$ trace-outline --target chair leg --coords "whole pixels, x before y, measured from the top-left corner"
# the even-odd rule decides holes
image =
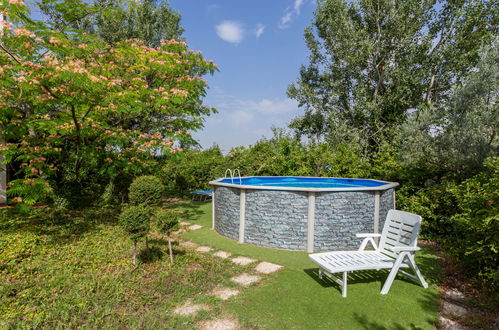
[[[428,288],[428,284],[427,283],[424,279],[419,269],[416,264],[414,259],[414,255],[410,255],[408,256],[409,262],[409,264],[411,267],[424,288]]]
[[[389,291],[392,284],[405,257],[407,253],[404,252],[400,254],[399,255],[394,264],[382,288],[381,293],[382,294],[387,294]]]
[[[342,291],[342,297],[347,297],[347,282],[348,272],[343,272],[343,276]]]
[[[321,279],[323,279],[322,271],[319,267],[318,275],[319,279],[323,280]]]

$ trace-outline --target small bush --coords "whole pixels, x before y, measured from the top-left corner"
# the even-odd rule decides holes
[[[156,205],[161,201],[164,191],[164,187],[160,179],[154,176],[140,176],[135,179],[131,184],[129,188],[129,200],[132,205],[147,205],[152,206]]]
[[[179,220],[178,213],[174,211],[161,209],[156,212],[155,217],[155,223],[159,231],[166,235],[168,243],[170,259],[170,262],[173,263],[173,254],[171,242],[171,232],[178,228]]]
[[[120,216],[119,221],[124,230],[129,234],[131,239],[135,242],[141,238],[145,237],[149,229],[150,217],[150,209],[146,207],[140,205],[138,206],[130,206],[124,209]]]
[[[133,264],[136,265],[137,243],[140,238],[146,237],[149,230],[150,218],[151,211],[150,208],[142,205],[137,206],[131,206],[124,209],[120,216],[119,220],[120,224],[123,228],[128,234],[134,243],[133,256]]]
[[[170,235],[170,233],[178,228],[179,220],[179,216],[177,212],[170,210],[159,209],[156,213],[154,217],[154,222],[160,232],[166,235]]]

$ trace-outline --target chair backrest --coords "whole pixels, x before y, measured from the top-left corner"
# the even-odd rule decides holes
[[[416,247],[422,219],[421,216],[412,213],[396,210],[389,210],[383,229],[379,245],[378,251],[395,258],[399,255],[395,252],[391,249],[396,246],[405,246]]]

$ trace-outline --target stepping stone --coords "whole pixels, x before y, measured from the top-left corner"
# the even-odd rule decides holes
[[[196,247],[196,251],[205,253],[208,252],[209,252],[213,249],[207,246],[201,246],[197,248]]]
[[[189,241],[184,241],[186,242],[181,242],[180,241],[179,246],[181,246],[185,248],[195,249],[195,248],[199,247],[199,245],[193,242]]]
[[[243,286],[248,286],[259,281],[260,279],[260,277],[255,275],[251,275],[244,273],[240,275],[232,278],[231,279],[231,280]]]
[[[210,294],[217,297],[222,300],[227,300],[233,296],[237,295],[241,292],[240,291],[236,289],[226,288],[221,287],[213,290]]]
[[[227,318],[223,319],[219,319],[207,321],[202,322],[198,324],[198,327],[203,330],[234,330],[239,329],[239,323],[234,319],[230,318]]]
[[[230,261],[239,265],[244,266],[254,262],[256,262],[256,260],[241,256],[239,257],[234,258]]]
[[[467,328],[452,320],[446,318],[442,316],[440,316],[439,319],[440,325],[440,329],[445,330],[466,330]]]
[[[203,227],[204,226],[199,225],[195,224],[197,225],[192,225],[187,228],[190,230],[197,230]]]
[[[283,268],[283,266],[267,262],[260,262],[255,268],[256,271],[265,274],[269,274],[277,271]]]
[[[441,313],[445,315],[451,316],[458,317],[464,316],[468,314],[468,309],[459,305],[456,304],[448,301],[443,301],[443,304]]]
[[[176,231],[172,232],[172,234],[177,235],[179,235],[184,233],[187,231],[184,229],[179,229]]]
[[[208,305],[204,304],[193,304],[191,300],[187,300],[184,304],[178,307],[174,310],[174,313],[179,315],[186,316],[192,315],[196,313],[201,310],[209,310],[210,308]]]
[[[181,226],[187,226],[191,224],[192,223],[188,222],[183,221],[178,224]]]
[[[231,253],[230,253],[223,251],[219,251],[215,253],[212,255],[225,259],[231,256]]]

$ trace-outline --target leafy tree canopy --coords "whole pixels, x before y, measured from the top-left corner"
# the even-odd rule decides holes
[[[288,88],[288,95],[305,107],[305,114],[293,121],[291,125],[298,135],[305,135],[312,138],[338,140],[358,133],[374,148],[391,136],[393,128],[404,122],[410,110],[446,104],[453,86],[461,83],[463,79],[477,64],[481,47],[490,41],[497,29],[497,2],[484,0],[462,0],[458,1],[414,0],[401,1],[383,0],[319,0],[313,24],[305,30],[305,39],[310,52],[310,64],[301,67],[299,80]]]
[[[121,173],[140,173],[154,162],[158,154],[181,151],[175,141],[191,141],[190,131],[202,127],[204,118],[215,110],[202,105],[201,100],[205,96],[207,85],[202,75],[215,72],[216,66],[188,48],[184,41],[164,40],[156,47],[148,46],[142,40],[132,39],[109,44],[92,35],[76,32],[59,31],[44,23],[37,22],[16,25],[6,24],[0,50],[0,128],[7,142],[0,146],[0,152],[5,154],[5,162],[19,162],[21,170],[8,193],[27,203],[31,204],[52,193],[53,186],[69,168],[76,182],[89,179],[82,168],[92,168],[92,175],[105,175],[111,179]],[[25,5],[16,0],[1,9],[11,11]]]
[[[64,30],[71,28],[96,35],[108,43],[113,43],[130,39],[140,39],[148,46],[159,46],[161,41],[173,39],[180,40],[184,30],[180,25],[180,14],[169,7],[168,3],[163,0],[146,0],[135,3],[124,0],[96,0],[90,3],[80,0],[42,0],[39,5],[41,9],[50,19],[58,30]]]

